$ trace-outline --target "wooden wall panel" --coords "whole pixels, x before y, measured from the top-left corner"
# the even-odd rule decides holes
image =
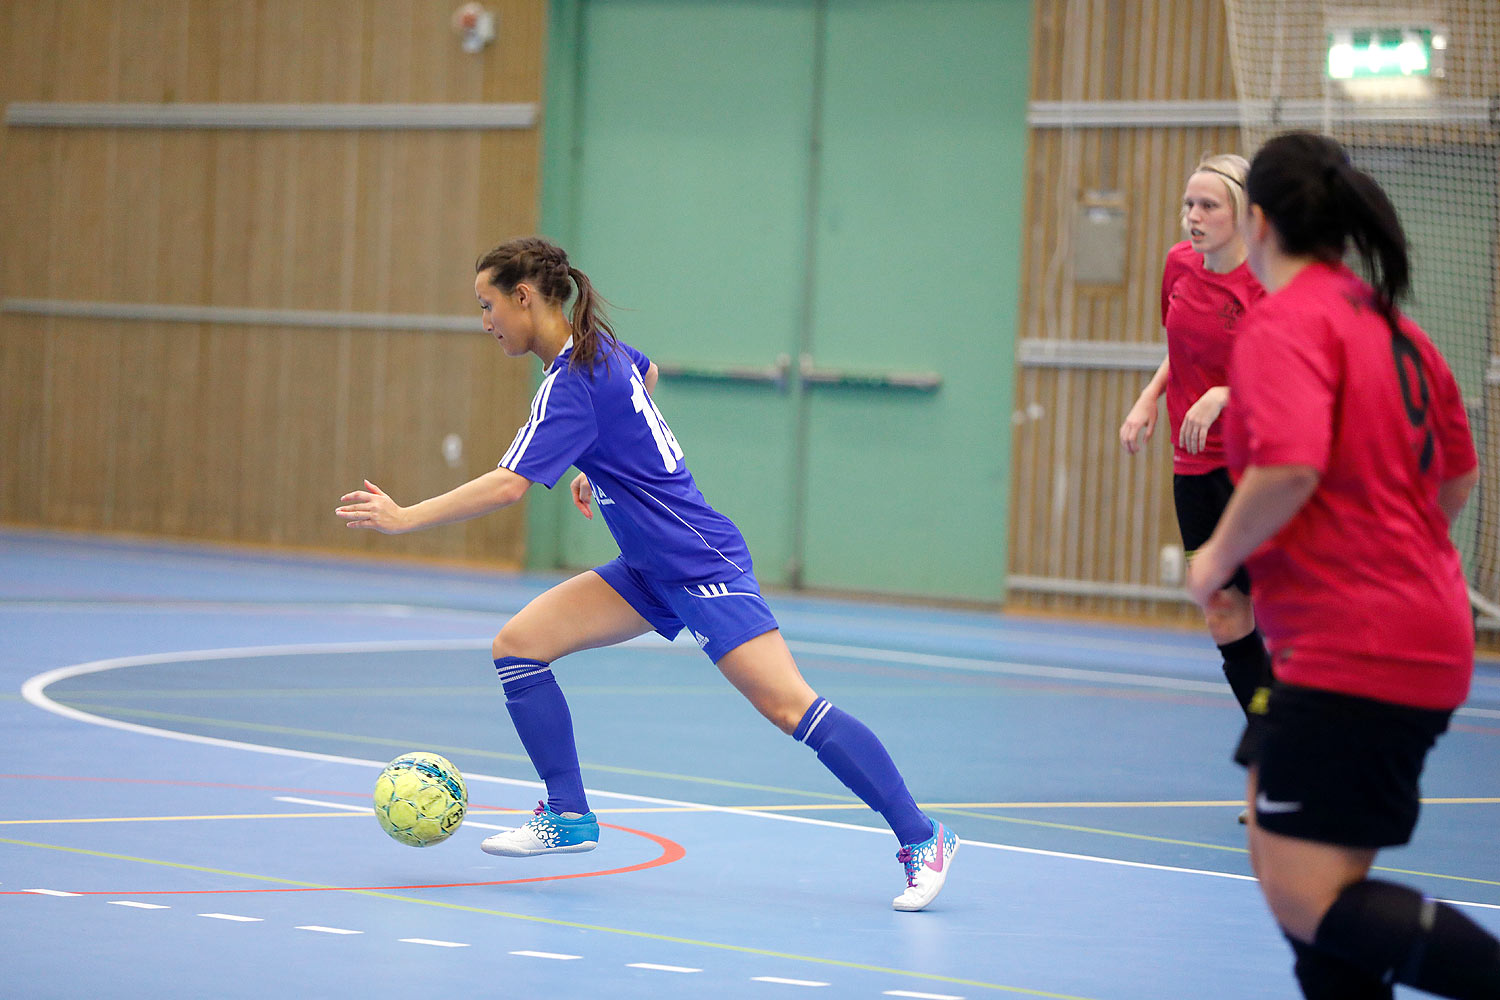
[[[1199,0],[1036,0],[1034,7],[1034,36],[1031,101],[1173,100],[1234,99],[1233,67],[1229,61],[1225,13],[1222,3]]]
[[[1021,337],[1030,339],[1154,344],[1165,358],[1159,299],[1161,266],[1168,248],[1180,239],[1179,210],[1182,188],[1192,167],[1208,153],[1240,150],[1238,127],[1034,130]],[[1017,379],[1010,573],[1020,576],[1148,586],[1172,585],[1158,576],[1162,545],[1180,545],[1171,498],[1171,457],[1163,405],[1157,434],[1141,453],[1130,457],[1118,444],[1117,429],[1151,372],[1021,367]],[[1077,282],[1072,273],[1074,207],[1093,191],[1118,196],[1127,216],[1127,241],[1122,284],[1094,285]],[[1147,612],[1179,620],[1194,616],[1181,602],[1035,594],[1013,592],[1011,604],[1051,610],[1133,615]]]
[[[1023,251],[1022,339],[1092,343],[1165,344],[1159,321],[1160,268],[1167,248],[1181,236],[1177,221],[1182,187],[1191,168],[1205,153],[1252,152],[1240,127],[1117,127],[1033,128],[1027,201],[1028,235]],[[1098,592],[1172,586],[1158,574],[1161,546],[1180,542],[1171,499],[1170,452],[1163,404],[1157,437],[1142,454],[1130,458],[1117,446],[1117,428],[1150,372],[1021,365],[1017,377],[1010,571],[1013,577],[1072,582]],[[1186,0],[1038,0],[1034,17],[1033,102],[1226,101],[1238,98],[1225,4]],[[1448,99],[1494,95],[1500,74],[1500,19],[1481,4],[1446,13],[1454,40],[1440,94]],[[1072,220],[1078,204],[1093,198],[1123,205],[1127,230],[1123,282],[1090,286],[1074,278]],[[1232,0],[1256,38],[1270,38],[1278,19],[1307,18],[1293,32],[1312,40],[1305,51],[1292,52],[1280,69],[1311,81],[1312,87],[1285,89],[1284,96],[1321,98],[1322,9],[1275,0]],[[1014,588],[1009,601],[1017,607],[1130,616],[1147,615],[1196,620],[1196,611],[1160,589],[1162,600],[1050,593]],[[1349,139],[1389,144],[1476,143],[1500,156],[1500,149],[1486,124],[1346,129]],[[1479,501],[1493,506],[1500,491],[1496,430],[1489,426],[1481,443],[1488,468]],[[1483,543],[1477,583],[1493,595],[1500,580],[1500,540],[1492,535]],[[1497,300],[1491,324],[1490,355],[1500,355],[1500,306]],[[1251,76],[1269,70],[1268,58],[1251,58]],[[1491,386],[1485,408],[1494,424],[1496,389]]]
[[[492,467],[525,415],[535,365],[505,359],[480,329],[471,287],[473,260],[496,241],[536,229],[540,130],[326,131],[26,128],[0,130],[1,294],[4,298],[473,316],[473,333],[293,328],[0,315],[0,521],[519,563],[524,553],[522,510],[400,540],[347,531],[331,513],[339,495],[368,476],[408,502],[438,492]],[[492,0],[502,37],[481,55],[463,54],[448,25],[452,6],[419,0],[266,0],[256,3],[161,0],[128,4],[62,0],[0,4],[0,100],[143,103],[491,103],[540,101],[546,4],[540,0]],[[440,450],[449,433],[463,440],[462,464],[450,469]]]

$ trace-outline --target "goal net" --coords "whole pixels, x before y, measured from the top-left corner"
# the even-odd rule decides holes
[[[1321,2],[1314,0],[1225,0],[1246,155],[1274,134],[1295,129],[1323,132],[1342,141],[1356,164],[1379,181],[1394,201],[1409,240],[1413,270],[1412,295],[1402,306],[1431,335],[1448,359],[1461,387],[1480,454],[1482,478],[1452,534],[1463,556],[1479,624],[1491,640],[1500,637],[1500,287],[1500,29],[1500,0]]]

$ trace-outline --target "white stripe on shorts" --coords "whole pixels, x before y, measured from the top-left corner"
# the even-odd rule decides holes
[[[702,599],[737,596],[754,597],[761,596],[753,592],[733,592],[729,590],[727,584],[701,584],[691,587],[684,587],[684,590],[694,597]]]

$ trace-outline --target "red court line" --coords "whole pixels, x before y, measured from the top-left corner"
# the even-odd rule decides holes
[[[685,856],[685,849],[677,842],[650,832],[602,822],[601,827],[642,837],[658,845],[663,851],[655,858],[638,864],[606,870],[506,880],[431,884],[373,886],[331,886],[195,890],[81,891],[74,895],[170,895],[380,891],[512,885],[605,876],[635,872],[674,863]],[[11,774],[0,774],[0,779],[27,779],[57,781],[91,781],[117,783],[164,784],[365,798],[365,793],[359,793],[176,780]],[[0,896],[34,895],[24,891],[0,891]],[[514,809],[517,814],[528,813],[532,810]],[[504,807],[474,806],[486,810]]]
[[[663,866],[677,861],[685,856],[685,849],[675,841],[649,832],[631,828],[601,823],[602,827],[640,836],[653,842],[662,848],[662,853],[655,858],[638,864],[606,870],[506,880],[428,884],[371,886],[333,886],[190,890],[151,890],[139,891],[119,890],[74,892],[78,896],[101,895],[144,896],[176,895],[326,892],[365,892],[511,885],[585,878],[628,873]],[[24,891],[0,891],[0,896],[34,895]]]
[[[169,779],[60,775],[0,773],[0,779],[13,779],[67,782],[94,782],[128,784],[173,785],[193,787],[325,795],[347,797],[364,797],[366,793],[245,784]]]

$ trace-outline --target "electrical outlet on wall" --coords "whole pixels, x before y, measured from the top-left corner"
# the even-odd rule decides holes
[[[1186,564],[1182,548],[1175,544],[1162,545],[1159,554],[1159,578],[1162,585],[1177,586],[1183,583]]]

